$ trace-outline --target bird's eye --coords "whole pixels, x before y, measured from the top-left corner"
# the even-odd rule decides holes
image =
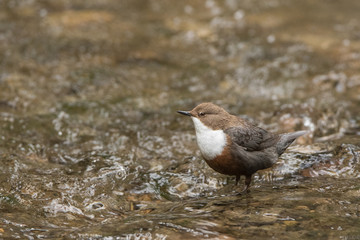
[[[204,116],[206,114],[203,112],[199,112],[199,116]]]

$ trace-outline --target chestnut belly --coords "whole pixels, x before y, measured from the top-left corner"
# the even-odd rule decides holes
[[[246,170],[243,165],[239,159],[234,159],[231,153],[229,148],[225,148],[221,155],[218,156],[211,160],[205,160],[210,167],[214,170],[222,174],[229,175],[245,175],[246,171]]]

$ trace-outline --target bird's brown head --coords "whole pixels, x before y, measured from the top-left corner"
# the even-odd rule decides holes
[[[178,111],[178,113],[195,118],[199,119],[202,123],[214,130],[223,129],[225,129],[235,116],[230,115],[229,113],[222,108],[212,103],[208,102],[206,103],[202,103],[195,107],[193,110],[189,111]]]

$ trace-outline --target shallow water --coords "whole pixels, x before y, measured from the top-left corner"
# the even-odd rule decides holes
[[[39,239],[257,239],[360,239],[360,208],[358,204],[360,193],[360,71],[360,20],[358,16],[360,3],[356,1],[233,1],[99,1],[8,1],[0,2],[0,238]],[[282,155],[277,165],[254,175],[250,194],[237,195],[242,186],[234,187],[235,179],[213,172],[201,158],[196,144],[192,122],[177,114],[175,110],[189,110],[204,100],[215,102],[234,114],[249,118],[270,131],[283,132],[307,129],[311,133],[301,138]]]

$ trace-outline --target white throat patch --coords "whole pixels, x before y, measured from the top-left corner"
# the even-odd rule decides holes
[[[222,131],[224,130],[213,130],[208,127],[205,125],[198,119],[194,117],[191,117],[194,123],[195,128],[196,132],[196,136],[198,145],[203,156],[206,160],[211,160],[215,158],[217,156],[221,154],[226,144],[226,134]]]

